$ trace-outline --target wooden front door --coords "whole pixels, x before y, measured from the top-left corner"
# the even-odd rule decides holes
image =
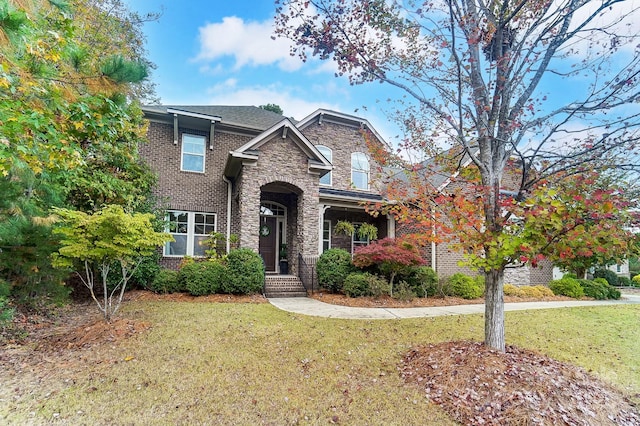
[[[277,236],[277,221],[276,217],[267,217],[265,216],[260,218],[260,229],[259,252],[263,259],[265,264],[265,268],[267,272],[276,272],[276,263],[278,259]]]

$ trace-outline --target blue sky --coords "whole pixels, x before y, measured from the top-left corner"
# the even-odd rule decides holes
[[[126,0],[132,9],[142,13],[164,10],[161,19],[145,25],[149,58],[157,67],[152,76],[157,85],[157,93],[163,104],[182,104],[259,105],[274,103],[282,107],[286,116],[291,116],[299,120],[319,108],[326,108],[367,118],[389,143],[398,132],[394,125],[389,122],[376,100],[387,99],[390,88],[377,84],[351,86],[346,78],[336,78],[331,63],[312,60],[306,63],[289,56],[289,40],[271,40],[275,7],[274,0]]]

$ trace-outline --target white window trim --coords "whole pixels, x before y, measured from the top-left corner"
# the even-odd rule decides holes
[[[206,169],[206,137],[201,135],[197,135],[188,133],[182,133],[181,156],[181,171],[193,173],[199,173],[204,174]],[[202,139],[203,143],[202,164],[202,171],[192,170],[186,170],[184,167],[184,156],[185,154],[184,149],[185,145],[184,140],[185,136],[188,137]],[[186,154],[193,155],[199,155],[201,154],[188,153]]]
[[[182,258],[186,256],[197,257],[201,257],[203,256],[194,255],[194,244],[196,236],[203,236],[208,234],[195,234],[195,214],[212,215],[214,218],[214,228],[213,232],[217,232],[217,214],[208,212],[197,212],[177,210],[169,210],[167,212],[166,221],[168,222],[170,212],[171,213],[180,214],[187,213],[187,231],[186,252],[184,255],[168,254],[168,248],[170,243],[166,243],[163,247],[163,256],[173,258]],[[166,232],[172,235],[177,233],[171,231],[169,228],[169,224],[167,222]],[[185,235],[184,233],[179,235]]]
[[[351,183],[354,188],[360,190],[366,190],[366,191],[370,190],[370,168],[369,159],[367,155],[362,152],[353,152],[351,155]],[[353,157],[359,154],[364,156],[367,162],[367,169],[357,169],[353,167]],[[354,172],[365,173],[366,175],[366,188],[360,188],[355,185],[354,180]]]
[[[359,226],[363,224],[359,222],[355,222],[353,223],[354,227],[354,232],[351,239],[351,253],[353,256],[356,247],[365,246],[369,245],[370,243],[370,239],[368,236],[366,239],[366,243],[360,241],[357,245],[355,241],[355,240]]]
[[[326,240],[328,243],[328,249],[332,248],[331,247],[331,237],[332,231],[331,233],[332,228],[331,224],[331,220],[323,220],[322,235],[322,244],[321,248],[323,252],[324,250],[324,244]],[[328,235],[328,239],[324,239],[324,227],[328,222],[329,230]]]
[[[316,145],[316,147],[320,152],[329,162],[333,164],[333,153],[332,149],[324,145]],[[329,171],[324,177],[328,175],[329,177],[329,183],[324,183],[320,182],[319,185],[329,187],[333,186],[332,176],[332,171]],[[327,150],[330,157],[331,158],[327,158],[325,154],[322,150],[323,148]]]

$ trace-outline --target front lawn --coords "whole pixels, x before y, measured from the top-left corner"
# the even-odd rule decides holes
[[[4,383],[0,391],[0,419],[2,423],[129,424],[368,424],[454,424],[442,409],[428,402],[422,389],[404,384],[399,372],[401,359],[413,346],[455,340],[482,340],[483,320],[481,315],[443,317],[424,319],[371,321],[315,318],[280,311],[268,304],[198,303],[139,300],[124,305],[122,316],[151,326],[126,339],[110,339],[87,347],[33,346],[7,346],[0,349]],[[640,305],[561,309],[507,313],[507,343],[538,351],[562,361],[581,366],[640,402]]]

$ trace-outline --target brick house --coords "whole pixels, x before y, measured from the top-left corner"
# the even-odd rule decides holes
[[[268,275],[287,273],[295,278],[305,274],[304,265],[311,263],[327,248],[342,248],[351,251],[359,245],[369,243],[356,236],[334,235],[333,228],[338,220],[347,220],[355,224],[368,223],[377,226],[379,238],[395,236],[395,223],[392,218],[381,215],[375,218],[364,211],[363,203],[382,199],[370,180],[376,166],[369,157],[364,131],[375,141],[383,140],[367,120],[350,115],[321,109],[298,122],[275,113],[252,106],[144,106],[143,111],[149,122],[148,134],[149,143],[141,146],[140,153],[158,176],[157,195],[166,202],[170,234],[177,240],[163,247],[162,266],[175,268],[183,257],[203,255],[205,247],[200,244],[211,231],[238,236],[240,245],[254,250],[262,255]],[[281,265],[280,256],[286,251],[287,266]]]
[[[356,235],[351,237],[333,232],[336,222],[344,220],[357,224],[368,223],[377,226],[379,238],[396,237],[396,222],[388,215],[371,216],[365,211],[364,203],[383,199],[371,178],[381,170],[370,157],[365,135],[374,143],[384,141],[367,120],[351,115],[320,109],[298,122],[275,113],[252,106],[144,106],[143,111],[149,122],[148,135],[149,143],[140,147],[140,153],[158,176],[157,194],[166,204],[169,231],[176,240],[163,248],[161,264],[166,267],[176,268],[184,256],[204,255],[203,240],[213,231],[229,236],[238,235],[240,246],[256,250],[264,259],[269,285],[303,292],[301,277],[308,289],[314,283],[313,267],[319,255],[328,248],[341,248],[351,252],[368,241]],[[442,277],[458,272],[473,273],[458,265],[463,255],[450,249],[446,243],[425,247],[425,259]],[[537,284],[549,282],[551,267],[543,268],[514,268],[507,271],[504,281],[516,284]],[[409,229],[405,225],[397,230],[399,236]]]

